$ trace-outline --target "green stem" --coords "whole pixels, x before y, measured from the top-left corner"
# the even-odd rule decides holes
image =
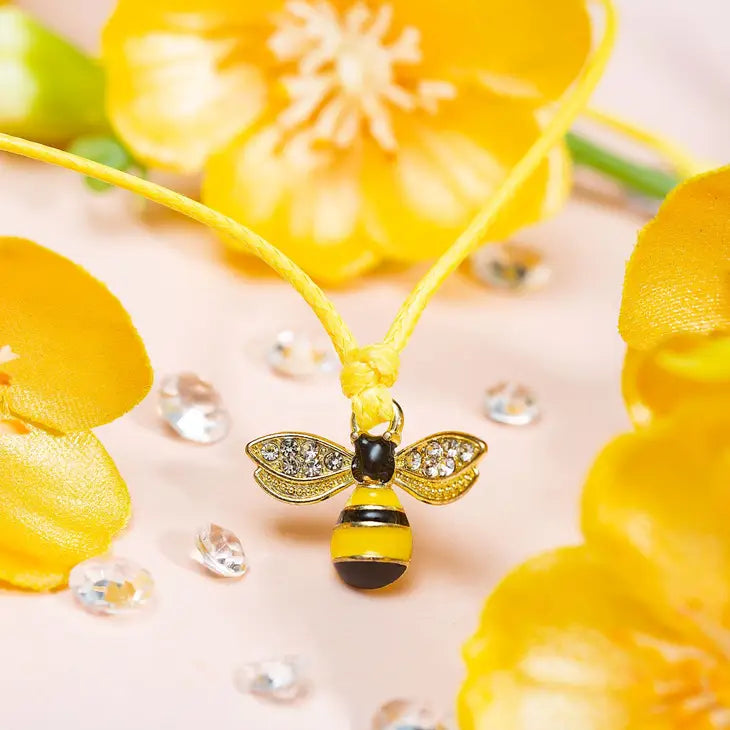
[[[576,165],[588,167],[598,171],[618,182],[633,192],[653,198],[663,199],[681,181],[678,176],[653,167],[635,163],[616,154],[573,132],[566,134],[566,143]]]

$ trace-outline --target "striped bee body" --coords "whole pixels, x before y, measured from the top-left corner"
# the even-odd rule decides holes
[[[405,571],[410,561],[412,550],[412,536],[408,519],[394,491],[389,486],[358,486],[342,511],[333,532],[331,544],[331,556],[338,574],[345,584],[362,589],[375,589],[384,587],[396,581]]]

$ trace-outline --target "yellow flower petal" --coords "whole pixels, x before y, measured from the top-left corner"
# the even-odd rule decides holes
[[[26,435],[0,435],[0,581],[35,590],[48,590],[65,584],[69,570],[80,561],[106,551],[113,536],[125,526],[130,514],[129,494],[112,460],[98,440],[88,431],[57,437],[39,429],[33,429]]]
[[[645,425],[654,417],[666,416],[674,411],[683,403],[701,398],[709,400],[713,397],[730,397],[730,336],[681,335],[669,339],[651,350],[646,352],[629,348],[625,359],[622,380],[624,399],[633,421],[640,425]]]
[[[151,372],[144,346],[120,303],[103,285],[70,261],[30,241],[14,238],[0,238],[0,310],[3,314],[0,324],[0,346],[8,346],[17,358],[0,364],[0,386],[6,405],[19,417],[64,432],[87,429],[113,420],[131,408],[144,397],[151,384]]]
[[[627,269],[620,319],[620,332],[629,346],[641,350],[650,349],[666,337],[681,333],[730,330],[730,230],[727,211],[730,204],[730,167],[688,180],[669,196],[656,217],[642,232]]]
[[[539,135],[539,126],[529,109],[478,93],[462,93],[456,100],[445,103],[437,116],[400,115],[396,127],[396,135],[402,146],[393,157],[371,150],[364,156],[363,196],[378,234],[376,241],[388,258],[412,261],[434,258],[444,252],[493,193],[499,184]],[[570,180],[563,149],[557,148],[500,214],[487,235],[490,240],[502,239],[557,210],[567,195]]]
[[[656,421],[649,428],[619,437],[604,449],[591,471],[584,491],[583,528],[589,545],[602,554],[604,560],[657,611],[661,610],[668,623],[678,616],[692,619],[701,628],[708,620],[724,624],[730,615],[730,530],[730,400],[713,397],[707,401],[697,400],[682,406],[667,421]]]
[[[330,162],[320,166],[308,166],[302,152],[282,145],[274,126],[261,124],[209,161],[203,188],[203,199],[209,205],[254,228],[302,266],[313,277],[327,283],[338,283],[370,269],[383,258],[407,261],[426,260],[440,255],[453,241],[540,132],[532,113],[513,104],[499,103],[479,92],[445,104],[440,115],[400,116],[395,132],[402,145],[394,155],[386,154],[371,140],[355,151],[334,153]],[[501,214],[490,233],[491,238],[500,239],[556,210],[567,193],[569,174],[562,149],[558,148]]]
[[[410,25],[420,29],[424,63],[428,76],[460,82],[479,81],[497,94],[535,100],[557,97],[574,81],[590,50],[591,42],[591,25],[584,0],[553,0],[546,2],[531,0],[459,0],[455,2],[440,0],[399,0],[393,7],[399,25]]]
[[[653,724],[647,711],[651,703],[650,687],[654,669],[652,653],[638,650],[652,637],[667,639],[667,634],[636,599],[626,595],[620,580],[584,547],[563,549],[532,559],[514,571],[497,588],[486,603],[478,630],[464,648],[468,674],[458,699],[461,730],[614,730],[618,728],[666,728],[671,725]]]
[[[256,119],[266,105],[267,90],[262,71],[256,66],[265,38],[259,23],[265,19],[266,3],[252,3],[221,0],[176,2],[172,0],[150,3],[143,0],[121,0],[106,27],[103,36],[103,53],[108,75],[108,106],[109,116],[118,133],[142,161],[180,172],[199,171],[210,153],[228,142]],[[282,3],[268,3],[269,9]]]
[[[363,207],[363,193],[359,184],[359,156],[347,152],[337,153],[332,163],[312,169],[293,152],[287,154],[279,143],[279,137],[274,127],[261,125],[212,158],[208,165],[203,187],[203,200],[212,207],[248,225],[270,241],[321,282],[336,284],[353,277],[373,267],[382,258],[370,241],[375,233]]]

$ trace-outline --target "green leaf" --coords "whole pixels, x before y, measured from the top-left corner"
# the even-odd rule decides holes
[[[119,140],[110,134],[97,134],[95,135],[84,135],[77,138],[70,145],[68,151],[80,156],[122,171],[127,171],[136,166],[136,162],[131,154]],[[92,178],[85,178],[85,182],[90,189],[99,192],[107,190],[113,186],[108,183]]]

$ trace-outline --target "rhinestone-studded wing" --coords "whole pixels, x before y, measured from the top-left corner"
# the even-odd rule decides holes
[[[487,445],[479,439],[468,434],[456,432],[443,432],[431,436],[418,442],[397,454],[396,461],[396,469],[394,483],[421,501],[436,505],[446,504],[459,498],[472,486],[479,474],[476,465],[479,460],[487,451]]]
[[[290,503],[310,503],[322,501],[355,483],[351,471],[352,455],[336,444],[325,439],[304,433],[280,433],[263,437],[248,444],[245,450],[257,465],[254,476],[258,484],[272,496]]]

